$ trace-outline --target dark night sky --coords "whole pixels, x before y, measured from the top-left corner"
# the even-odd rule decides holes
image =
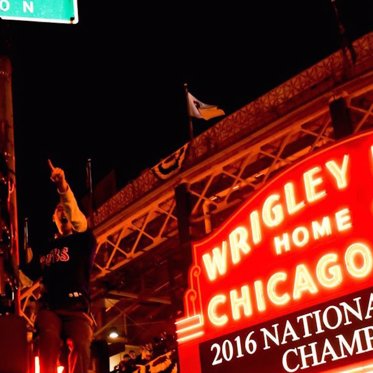
[[[188,141],[188,125],[183,85],[187,81],[191,93],[203,102],[217,105],[230,114],[335,51],[339,48],[338,28],[331,0],[222,2],[189,1],[185,2],[126,2],[115,0],[96,1],[82,0],[78,3],[79,23],[75,25],[14,21],[2,21],[11,48],[9,53],[13,69],[13,101],[16,159],[17,195],[20,219],[28,215],[30,222],[30,234],[43,234],[52,227],[51,216],[57,198],[49,178],[48,158],[65,170],[71,185],[80,199],[85,192],[85,165],[88,158],[92,159],[93,178],[96,183],[112,169],[116,167],[120,183],[136,178],[145,169],[153,166]],[[372,30],[373,20],[373,0],[336,0],[342,20],[350,37],[354,39]],[[216,118],[207,122],[194,120],[195,135],[203,132],[220,119]]]

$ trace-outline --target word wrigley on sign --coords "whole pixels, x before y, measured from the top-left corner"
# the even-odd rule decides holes
[[[0,0],[0,18],[7,20],[13,20],[58,23],[67,23],[74,24],[78,23],[78,15],[77,0]]]
[[[185,315],[176,322],[181,371],[197,373],[217,373],[238,372],[242,373],[351,372],[358,366],[373,370],[373,131],[368,131],[347,138],[304,158],[274,178],[247,201],[218,229],[202,241],[193,243],[193,261],[189,273],[189,285],[184,297]]]

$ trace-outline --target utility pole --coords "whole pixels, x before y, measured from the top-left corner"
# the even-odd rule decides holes
[[[19,253],[17,204],[16,195],[16,176],[15,157],[14,134],[12,88],[12,67],[9,55],[11,48],[9,25],[4,21],[0,21],[0,315],[14,313],[20,316],[20,302],[18,278]]]
[[[0,54],[0,302],[0,313],[14,313],[19,314],[19,289],[17,275],[17,267],[19,263],[19,251],[18,236],[17,209],[15,173],[15,156],[12,95],[12,71],[10,59],[6,56]]]

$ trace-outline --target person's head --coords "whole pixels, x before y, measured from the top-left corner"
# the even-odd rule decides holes
[[[129,353],[129,355],[131,359],[135,359],[136,357],[136,352],[134,350],[130,350]]]
[[[73,227],[64,209],[63,205],[60,202],[56,207],[53,216],[53,220],[58,230],[59,234],[65,236],[70,234],[73,233]]]
[[[148,343],[142,346],[142,348],[141,355],[142,359],[147,360],[151,360],[153,351],[153,348],[151,344],[149,343]]]

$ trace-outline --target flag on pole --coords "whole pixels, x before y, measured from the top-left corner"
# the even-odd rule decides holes
[[[212,119],[212,118],[225,115],[225,112],[221,109],[219,108],[215,105],[211,105],[204,103],[197,99],[189,92],[188,93],[189,115],[193,117],[202,119],[207,120]]]

